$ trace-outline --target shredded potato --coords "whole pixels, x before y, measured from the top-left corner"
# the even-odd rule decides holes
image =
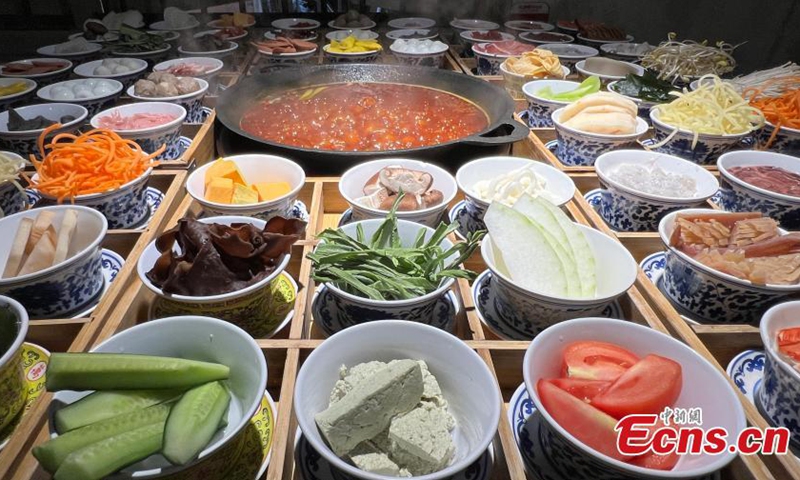
[[[24,196],[25,193],[23,188],[18,181],[20,170],[24,167],[23,162],[18,159],[13,158],[0,153],[0,184],[7,182],[11,182]]]
[[[679,129],[691,131],[694,135],[692,149],[696,144],[700,134],[724,135],[729,134],[742,134],[761,128],[766,121],[762,112],[748,103],[732,86],[713,75],[708,75],[701,78],[701,85],[695,91],[672,92],[677,98],[671,102],[654,107],[659,121],[676,128],[658,147],[669,141]]]
[[[721,75],[733,71],[737,63],[732,55],[736,46],[723,42],[717,42],[716,46],[710,46],[703,42],[696,42],[691,40],[675,41],[676,33],[669,33],[667,41],[662,43],[643,57],[641,62],[642,66],[657,73],[659,79],[672,81],[680,80],[687,83],[695,78],[710,74]]]

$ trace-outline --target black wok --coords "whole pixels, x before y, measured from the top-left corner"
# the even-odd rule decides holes
[[[267,152],[288,157],[299,162],[309,175],[340,174],[350,167],[369,159],[392,157],[423,159],[436,163],[452,171],[469,160],[484,156],[508,153],[510,144],[526,137],[529,131],[527,126],[513,120],[514,102],[504,89],[485,81],[464,74],[424,67],[403,67],[387,65],[350,64],[346,65],[298,66],[255,75],[245,78],[221,94],[216,104],[217,116],[216,141],[218,151],[223,155],[258,152]],[[458,94],[484,109],[489,118],[489,126],[483,131],[456,141],[430,146],[411,149],[373,152],[345,152],[300,148],[268,141],[243,131],[240,127],[240,120],[244,112],[264,97],[287,90],[325,84],[343,82],[389,82],[430,87]]]

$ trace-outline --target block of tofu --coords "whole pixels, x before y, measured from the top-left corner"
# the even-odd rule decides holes
[[[394,416],[412,410],[420,400],[424,389],[421,369],[418,363],[412,360],[403,360],[376,371],[371,381],[359,384],[338,401],[325,410],[315,415],[315,420],[322,435],[336,455],[343,456],[355,448],[358,444],[375,436],[388,427]]]
[[[417,408],[408,413],[392,420],[389,430],[389,438],[392,443],[391,457],[395,458],[409,470],[413,475],[423,475],[440,470],[446,466],[454,455],[455,448],[450,431],[450,415],[445,409],[437,408]]]
[[[391,460],[387,454],[378,450],[370,441],[360,443],[350,454],[350,459],[356,467],[367,472],[396,477],[406,477],[410,476],[408,472],[400,468],[396,463]]]
[[[212,202],[228,204],[231,203],[234,190],[234,184],[232,179],[219,177],[214,179],[206,185],[205,192],[205,199]]]
[[[233,190],[231,202],[233,204],[252,204],[258,202],[258,195],[253,189],[248,186],[239,184],[235,184]]]

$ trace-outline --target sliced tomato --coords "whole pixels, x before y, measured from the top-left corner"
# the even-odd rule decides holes
[[[577,398],[544,379],[540,379],[537,384],[537,392],[544,408],[560,426],[586,445],[601,453],[618,460],[627,458],[619,452],[616,444],[617,434],[615,430],[616,420],[593,406]]]
[[[675,452],[665,455],[661,455],[653,452],[649,452],[642,455],[629,459],[629,463],[640,467],[661,470],[672,470],[680,458]],[[653,435],[658,429],[666,427],[676,430],[676,425],[665,425],[660,418],[655,425],[647,429],[651,431],[646,441],[649,442]]]
[[[639,360],[636,355],[618,346],[609,343],[594,341],[581,341],[568,344],[563,352],[564,376],[583,379],[613,381]]]
[[[789,345],[779,346],[779,350],[780,352],[798,362],[800,362],[800,343],[796,343],[798,344],[793,344]]]
[[[594,380],[590,380],[574,378],[560,378],[556,379],[551,379],[547,381],[578,398],[588,402],[612,384],[612,381]]]
[[[800,327],[795,327],[791,328],[787,328],[782,330],[778,333],[778,345],[782,346],[800,343]]]
[[[620,418],[632,414],[660,414],[665,407],[673,405],[680,394],[682,387],[682,370],[681,365],[670,359],[652,354],[646,356],[626,371],[610,386],[594,398],[591,403],[601,410],[616,418]]]

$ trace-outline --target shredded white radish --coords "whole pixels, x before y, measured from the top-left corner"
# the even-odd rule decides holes
[[[734,85],[740,92],[744,92],[749,89],[763,89],[760,95],[770,97],[776,97],[782,95],[785,91],[793,89],[800,88],[800,66],[792,62],[788,62],[780,66],[770,69],[753,72],[749,74],[736,77],[728,81]]]

